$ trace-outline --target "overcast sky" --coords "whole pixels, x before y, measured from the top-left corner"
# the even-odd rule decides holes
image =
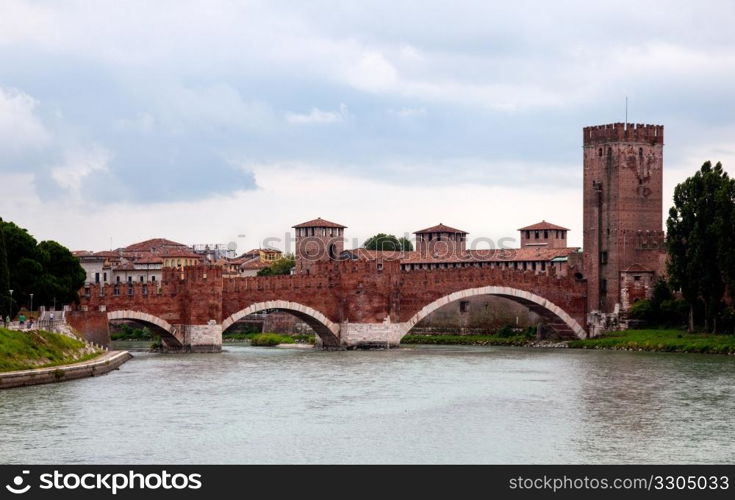
[[[515,235],[516,228],[545,219],[571,228],[570,244],[581,245],[581,130],[584,126],[625,120],[625,96],[629,98],[629,121],[664,124],[666,136],[664,156],[665,211],[674,187],[708,159],[721,161],[731,173],[735,162],[735,1],[598,2],[373,1],[34,1],[0,0],[0,216],[27,228],[39,239],[54,239],[73,249],[107,250],[152,237],[165,237],[185,243],[236,242],[240,251],[261,245],[265,238],[283,239],[290,226],[319,216],[348,226],[348,246],[377,232],[403,234],[441,222],[493,241]]]

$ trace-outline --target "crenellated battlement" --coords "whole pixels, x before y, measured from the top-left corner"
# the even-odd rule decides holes
[[[636,124],[614,123],[609,124],[585,127],[583,130],[583,142],[585,146],[594,145],[611,142],[637,142],[653,144],[663,144],[664,138],[664,125]]]

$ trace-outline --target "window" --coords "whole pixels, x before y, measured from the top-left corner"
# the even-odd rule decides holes
[[[128,287],[127,294],[129,296],[133,296],[134,291],[133,287],[129,285]]]
[[[121,279],[120,280],[120,276],[117,276],[116,278],[116,282],[119,283],[120,283]]]
[[[535,231],[534,237],[535,239],[539,239],[540,235],[540,233],[537,229],[537,231]]]
[[[544,230],[544,239],[548,239],[548,230]]]
[[[608,260],[608,252],[606,251],[601,251],[600,254],[600,264],[607,264]]]
[[[637,275],[635,276],[634,277],[634,281],[640,281],[641,276]]]
[[[468,301],[460,301],[460,313],[467,313],[469,309],[469,306],[470,302]]]
[[[128,276],[127,279],[128,283],[132,283],[132,276]]]
[[[600,282],[600,291],[602,294],[606,294],[607,290],[607,281],[606,279],[602,279]]]
[[[90,297],[91,295],[91,291],[89,287],[85,287],[84,292],[85,297]]]
[[[602,148],[599,148],[598,152],[598,156],[601,157],[602,155]]]
[[[106,284],[107,280],[107,273],[105,273],[107,272],[103,273],[103,280]]]
[[[120,294],[120,290],[119,286],[116,285],[113,289],[113,295],[115,296],[119,296]]]
[[[142,288],[142,294],[144,295],[148,295],[148,287],[147,285],[143,285]]]
[[[100,281],[100,273],[95,273],[95,283],[99,283]]]
[[[530,230],[527,230],[526,233],[526,239],[530,239],[531,238],[531,234]]]
[[[156,277],[154,274],[151,278],[151,281],[154,282],[156,281]]]
[[[141,275],[139,278],[141,283],[145,282],[144,281],[144,276]]]

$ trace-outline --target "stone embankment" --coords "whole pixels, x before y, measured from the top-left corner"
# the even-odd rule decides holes
[[[0,389],[59,382],[103,375],[117,369],[133,356],[127,351],[109,351],[93,359],[77,363],[34,369],[6,372],[0,373]]]

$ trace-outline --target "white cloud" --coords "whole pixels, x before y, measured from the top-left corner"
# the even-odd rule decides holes
[[[494,241],[504,237],[516,237],[517,228],[543,218],[572,228],[571,243],[581,243],[581,194],[577,187],[537,193],[522,187],[501,187],[463,183],[434,186],[409,185],[399,186],[376,180],[325,171],[313,164],[265,164],[248,166],[255,174],[260,189],[186,202],[141,204],[114,201],[91,211],[87,205],[70,205],[62,200],[43,201],[32,195],[19,207],[14,200],[0,200],[0,210],[4,217],[28,228],[31,233],[42,239],[54,239],[74,249],[100,250],[110,247],[109,239],[113,235],[115,247],[152,237],[161,236],[188,243],[237,241],[241,249],[260,245],[267,239],[272,246],[283,248],[292,225],[318,216],[348,225],[348,247],[378,232],[401,234],[441,222],[470,231],[472,238],[486,237]],[[241,213],[244,207],[279,207],[268,212],[268,217],[222,217],[221,214]],[[0,175],[0,183],[11,182],[17,184],[21,179]],[[23,178],[24,185],[32,180]],[[439,199],[443,203],[427,202]],[[514,207],[510,215],[507,207]],[[83,172],[94,170],[86,167]]]
[[[112,154],[108,150],[97,145],[84,149],[79,148],[65,151],[62,164],[51,167],[51,177],[60,187],[66,190],[72,195],[73,199],[77,200],[82,197],[82,189],[84,180],[90,175],[97,172],[106,172],[109,170],[108,165],[112,158]]]
[[[46,146],[50,143],[50,135],[36,112],[38,101],[31,96],[16,89],[4,89],[0,86],[0,155],[7,156],[15,156],[30,149],[34,149]]]
[[[286,121],[291,124],[295,124],[299,125],[304,124],[330,124],[344,121],[349,116],[348,107],[342,103],[338,111],[324,111],[314,107],[307,114],[287,113],[286,116]]]

